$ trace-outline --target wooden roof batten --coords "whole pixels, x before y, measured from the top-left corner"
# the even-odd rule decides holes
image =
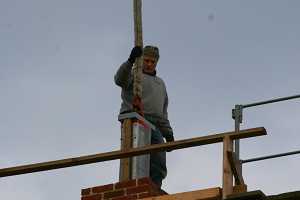
[[[176,150],[192,147],[206,145],[210,144],[223,142],[224,137],[228,136],[231,140],[248,138],[253,137],[267,135],[265,128],[261,127],[257,127],[259,128],[254,128],[242,130],[238,134],[234,132],[228,132],[217,134],[210,135],[199,137],[161,144],[147,146],[138,148],[134,148],[124,151],[120,151],[120,150],[102,153],[90,155],[57,160],[39,163],[32,164],[13,167],[0,169],[0,177],[4,177],[24,174],[57,169],[89,164],[107,161],[130,157],[146,154],[154,152]]]
[[[160,144],[150,145],[142,147],[108,152],[84,156],[70,158],[59,160],[45,162],[32,164],[13,167],[0,169],[0,177],[4,177],[51,170],[70,167],[101,162],[137,156],[155,152],[177,150],[192,147],[205,145],[223,142],[223,180],[222,197],[225,198],[234,192],[233,181],[233,174],[237,180],[242,180],[241,172],[236,172],[239,168],[239,163],[232,162],[232,150],[233,140],[242,139],[253,137],[262,136],[267,134],[266,130],[262,127],[257,128],[254,128],[242,130],[238,133],[234,132],[227,132],[182,140]],[[239,181],[237,186],[240,186],[242,192],[245,191],[244,183],[243,181]]]

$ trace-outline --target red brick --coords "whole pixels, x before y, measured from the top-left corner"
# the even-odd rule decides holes
[[[151,189],[151,191],[158,194],[158,195],[162,193],[160,188],[153,182],[152,181],[150,178],[146,177],[138,180],[138,184],[139,186],[142,185],[148,185]]]
[[[153,183],[150,178],[145,177],[145,178],[138,179],[138,185],[152,185]]]
[[[137,200],[137,198],[138,200],[137,195],[130,195],[128,196],[118,197],[111,199],[114,200]]]
[[[132,188],[128,188],[127,190],[127,194],[133,194],[145,192],[149,192],[151,191],[151,187],[148,185],[142,185],[144,186],[139,186]]]
[[[144,192],[146,193],[142,193],[138,194],[138,197],[139,199],[149,197],[155,196],[148,192]]]
[[[97,195],[85,196],[80,199],[82,200],[101,200],[102,199],[102,195],[100,194],[95,194]]]
[[[113,190],[113,184],[110,184],[101,186],[94,187],[92,188],[92,192],[95,193],[100,193],[108,191]]]
[[[127,188],[136,186],[136,180],[130,180],[128,181],[123,181],[115,184],[115,189]]]
[[[82,196],[89,195],[91,191],[91,189],[89,188],[85,188],[87,189],[83,189],[82,188],[81,193]]]
[[[104,199],[108,199],[111,198],[124,196],[125,192],[124,190],[114,190],[116,191],[108,192],[104,193]]]
[[[131,195],[127,196],[130,197],[130,200],[134,200],[138,199],[137,195]]]

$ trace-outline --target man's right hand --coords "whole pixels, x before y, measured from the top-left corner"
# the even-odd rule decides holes
[[[142,56],[143,51],[141,47],[139,46],[135,46],[131,51],[130,55],[128,59],[128,61],[132,64],[134,64],[136,58]]]
[[[167,134],[165,138],[167,142],[174,142],[174,138],[173,134],[168,134],[168,136]]]

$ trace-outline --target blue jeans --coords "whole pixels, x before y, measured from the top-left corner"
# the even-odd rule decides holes
[[[150,177],[155,184],[160,187],[161,187],[162,184],[162,180],[166,177],[167,173],[166,160],[166,153],[164,150],[163,152],[159,152],[151,153],[150,156]],[[160,144],[165,143],[163,137],[161,133],[157,128],[156,130],[152,130],[151,137],[151,144]]]

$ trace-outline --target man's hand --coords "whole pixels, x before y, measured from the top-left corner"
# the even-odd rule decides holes
[[[128,59],[128,60],[131,64],[135,64],[134,63],[137,57],[141,57],[143,52],[142,48],[139,46],[135,46],[131,51],[130,55]]]
[[[166,139],[167,142],[174,142],[174,138],[173,133],[171,134],[166,135],[165,139]],[[173,150],[167,150],[167,152],[171,152]]]
[[[133,100],[132,104],[135,112],[137,112],[142,116],[144,116],[144,112],[143,112],[144,110],[142,101],[140,97],[136,96],[132,98],[134,99]]]
[[[168,136],[167,134],[165,138],[167,142],[174,142],[174,138],[173,134],[168,134]]]

